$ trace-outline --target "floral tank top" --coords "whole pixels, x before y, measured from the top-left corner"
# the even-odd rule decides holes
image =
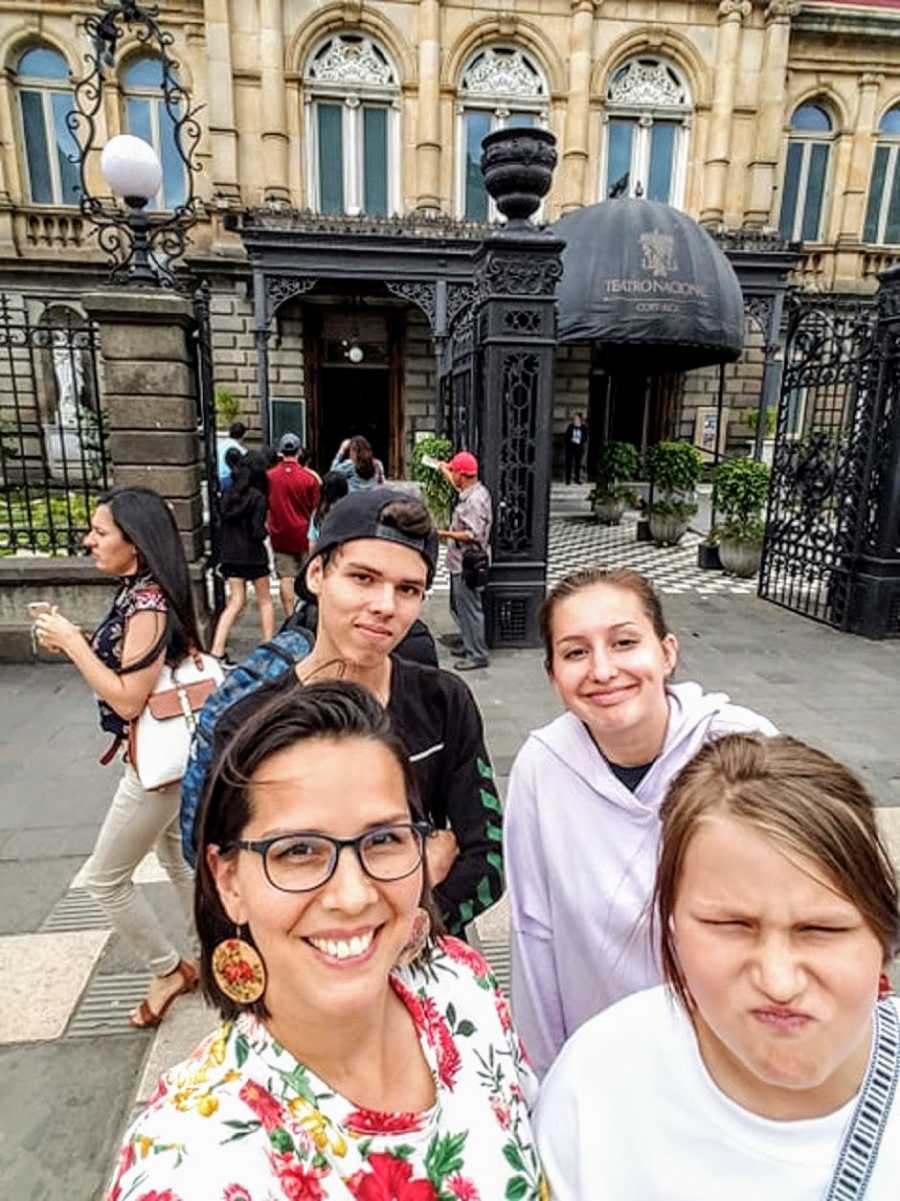
[[[91,638],[91,648],[102,662],[116,672],[121,670],[126,623],[130,617],[140,611],[156,611],[164,614],[167,609],[166,595],[148,572],[123,578],[121,586],[114,599],[111,608]],[[127,736],[128,722],[113,710],[106,702],[97,697],[100,728],[118,738]]]

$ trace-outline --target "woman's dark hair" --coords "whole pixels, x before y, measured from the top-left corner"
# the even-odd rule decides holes
[[[153,489],[136,486],[114,487],[98,499],[98,505],[107,505],[113,520],[125,539],[136,548],[139,572],[148,574],[164,593],[167,604],[164,629],[156,644],[139,660],[120,669],[120,674],[127,674],[150,666],[164,648],[166,662],[173,666],[182,661],[190,650],[203,648],[198,627],[187,563],[182,542],[170,504]]]
[[[243,422],[235,421],[229,427],[229,436],[234,439],[239,441],[243,439],[247,432],[247,427]]]
[[[268,470],[277,465],[281,462],[281,456],[276,446],[268,445],[261,452]]]
[[[263,454],[257,451],[250,451],[242,456],[237,467],[233,471],[233,485],[225,494],[226,502],[230,495],[241,496],[250,488],[255,488],[265,496],[269,494],[269,484],[266,460]]]
[[[244,452],[237,447],[232,446],[227,449],[224,458],[224,465],[233,473],[235,469],[241,461],[244,456]]]
[[[356,435],[350,439],[349,451],[357,474],[361,479],[366,480],[373,478],[375,474],[374,454],[370,443],[364,436]]]
[[[345,474],[337,471],[329,471],[323,476],[320,494],[320,499],[315,514],[315,524],[320,530],[322,521],[333,506],[348,494],[349,482]]]
[[[240,839],[252,813],[248,782],[263,762],[274,753],[311,739],[366,739],[381,744],[392,754],[402,770],[409,809],[414,820],[425,820],[414,774],[406,750],[394,732],[388,714],[368,690],[351,682],[331,681],[301,685],[286,691],[281,690],[262,707],[255,695],[238,702],[229,713],[228,730],[217,735],[215,753],[197,819],[197,871],[195,893],[195,919],[201,945],[201,985],[204,996],[230,1021],[246,1008],[263,1018],[268,1015],[264,1000],[242,1007],[219,990],[211,969],[212,954],[219,943],[234,936],[235,928],[224,907],[206,857],[208,847],[231,848]],[[432,901],[426,859],[422,859],[423,885],[421,903],[431,914],[433,937],[443,930]],[[252,931],[241,935],[252,944]],[[238,851],[222,849],[223,857]]]

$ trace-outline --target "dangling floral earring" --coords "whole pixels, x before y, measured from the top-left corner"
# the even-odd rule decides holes
[[[211,957],[211,965],[213,976],[220,991],[237,1004],[250,1005],[259,1000],[266,990],[267,974],[263,961],[258,952],[251,944],[241,937],[241,927],[236,925],[234,938],[225,939],[216,946]]]
[[[413,965],[424,951],[431,933],[431,918],[429,912],[422,907],[418,907],[413,922],[410,938],[401,950],[396,962],[397,967],[407,967]]]

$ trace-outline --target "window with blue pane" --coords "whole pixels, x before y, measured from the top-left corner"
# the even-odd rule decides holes
[[[144,55],[130,61],[121,73],[124,98],[124,122],[127,132],[149,143],[159,158],[162,169],[162,185],[157,196],[148,207],[173,209],[184,203],[187,197],[187,178],[186,167],[178,147],[175,119],[168,109],[163,94],[164,70],[162,60],[154,56]]]
[[[398,74],[383,48],[365,35],[348,32],[329,36],[313,50],[304,72],[304,86],[313,103],[307,106],[307,167],[311,205],[321,212],[384,216],[396,211],[399,203],[399,165],[396,148],[399,144]]]
[[[33,47],[22,54],[16,68],[27,182],[30,201],[36,204],[78,205],[80,190],[77,161],[78,145],[67,125],[67,117],[73,108],[72,92],[68,85],[70,76],[68,66],[62,54],[47,47]]]
[[[483,140],[489,133],[506,128],[529,128],[546,124],[548,89],[544,74],[529,55],[516,46],[499,44],[482,48],[469,59],[459,79],[458,92],[461,108],[457,126],[458,138],[457,181],[458,211],[467,219],[481,222],[496,218],[496,213],[485,189],[480,166]]]
[[[641,56],[627,61],[612,71],[606,93],[606,109],[603,163],[600,185],[600,198],[641,197],[676,206],[682,203],[687,163],[689,119],[693,107],[690,92],[679,70],[667,60],[649,56]]]
[[[787,146],[779,222],[780,235],[790,241],[816,242],[822,239],[825,219],[831,147],[834,128],[832,119],[824,105],[809,102],[796,108],[791,120],[791,131]]]
[[[900,155],[900,105],[886,111],[879,124],[878,143],[875,148],[863,232],[863,242],[881,245],[900,245],[900,171],[897,166]]]

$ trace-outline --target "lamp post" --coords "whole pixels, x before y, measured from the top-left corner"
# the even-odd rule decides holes
[[[128,283],[153,286],[159,284],[159,271],[155,269],[151,255],[149,234],[150,222],[145,210],[147,205],[158,193],[162,182],[162,168],[158,157],[152,147],[142,139],[129,135],[118,135],[109,141],[102,152],[100,164],[102,174],[112,191],[123,198],[127,207],[126,218],[132,241],[132,252],[127,267]]]
[[[178,64],[170,54],[174,36],[161,28],[157,21],[158,9],[128,0],[98,0],[99,13],[88,16],[81,26],[91,48],[85,56],[89,71],[74,84],[74,107],[65,120],[79,150],[73,158],[80,170],[81,213],[94,226],[98,244],[110,261],[110,282],[117,284],[176,287],[178,265],[189,245],[188,230],[201,218],[202,208],[194,190],[194,177],[199,167],[194,155],[202,133],[190,97],[178,78]],[[163,174],[157,154],[148,143],[127,133],[111,138],[101,154],[101,171],[111,190],[125,201],[125,208],[90,193],[87,166],[91,153],[98,149],[97,121],[103,102],[103,90],[107,72],[115,68],[117,46],[124,37],[135,40],[160,63],[161,122],[172,123],[165,129],[184,172],[185,194],[181,202],[151,215],[146,211],[148,203],[159,193]]]

